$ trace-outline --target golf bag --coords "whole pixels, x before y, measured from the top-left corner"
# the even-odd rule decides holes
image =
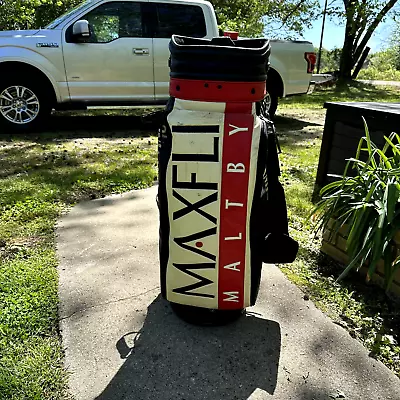
[[[263,39],[239,40],[223,37],[210,40],[173,36],[170,45],[170,99],[166,109],[164,122],[159,132],[159,182],[158,203],[160,214],[160,248],[161,290],[164,297],[172,303],[216,310],[241,310],[255,303],[259,289],[262,262],[271,263],[293,262],[299,246],[289,237],[284,191],[278,179],[280,173],[274,125],[267,119],[256,116],[256,104],[264,99],[270,47],[269,42]]]

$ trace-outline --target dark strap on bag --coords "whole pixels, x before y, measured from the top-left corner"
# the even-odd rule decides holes
[[[263,123],[266,125],[267,133],[267,155],[265,175],[265,190],[262,196],[262,206],[264,210],[264,216],[265,228],[263,232],[264,243],[262,253],[264,263],[290,263],[294,261],[298,251],[298,243],[289,236],[287,210],[285,195],[283,187],[279,180],[280,172],[280,168],[278,154],[279,145],[274,125],[271,121],[263,119]]]

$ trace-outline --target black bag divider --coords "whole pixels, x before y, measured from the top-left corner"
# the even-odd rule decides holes
[[[262,262],[293,262],[299,245],[289,237],[285,196],[279,180],[280,175],[275,130],[272,122],[256,116],[256,103],[263,100],[270,48],[268,41],[261,39],[232,41],[229,37],[210,40],[173,36],[170,44],[171,58],[170,100],[166,109],[164,122],[159,132],[159,185],[158,204],[160,212],[160,258],[161,288],[163,296],[172,303],[177,311],[193,323],[201,314],[202,324],[209,315],[208,323],[222,323],[256,302],[260,283]]]
[[[215,81],[263,82],[266,81],[267,70],[270,53],[270,45],[268,41],[264,39],[232,40],[230,37],[222,37],[211,39],[213,40],[173,36],[169,46],[171,55],[170,62],[170,77],[174,79],[195,79]]]

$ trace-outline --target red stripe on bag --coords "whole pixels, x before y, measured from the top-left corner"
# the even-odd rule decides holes
[[[219,261],[218,309],[244,309],[244,298],[245,268],[250,268],[250,265],[246,265],[246,255],[247,229],[248,217],[247,212],[249,173],[254,117],[251,113],[252,104],[248,103],[239,114],[235,105],[227,103],[226,107],[222,153],[221,201],[220,214]]]
[[[266,91],[266,81],[256,82],[237,82],[215,81],[195,80],[171,78],[169,92],[172,97],[187,100],[213,102],[240,102],[255,102],[260,101],[265,97]]]

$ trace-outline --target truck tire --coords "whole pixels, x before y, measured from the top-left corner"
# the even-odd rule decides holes
[[[41,83],[41,79],[35,82],[21,78],[15,77],[10,77],[9,79],[0,81],[0,133],[19,132],[24,132],[32,130],[38,127],[46,118],[50,114],[52,107],[52,97]]]

